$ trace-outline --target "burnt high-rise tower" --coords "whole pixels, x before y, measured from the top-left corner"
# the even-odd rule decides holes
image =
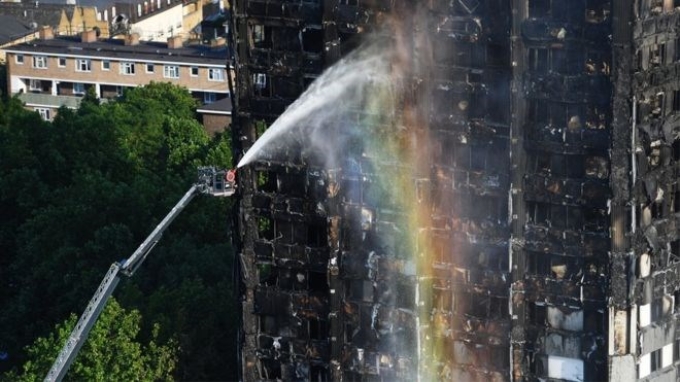
[[[364,133],[342,140],[330,129],[326,140],[338,146],[330,162],[298,138],[279,155],[266,155],[239,169],[238,231],[242,318],[239,342],[243,380],[359,381],[430,380],[471,381],[583,381],[676,380],[679,357],[676,300],[680,287],[679,194],[676,175],[680,156],[680,87],[677,0],[233,0],[231,29],[237,75],[233,133],[238,159],[317,77],[372,36],[396,47],[390,66],[390,91],[366,90],[342,114],[343,125]],[[374,107],[380,96],[391,95],[391,108]]]

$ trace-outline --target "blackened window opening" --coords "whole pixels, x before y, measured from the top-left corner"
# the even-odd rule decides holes
[[[535,17],[537,18],[542,17],[546,17],[550,15],[550,8],[551,0],[529,0],[529,17]]]

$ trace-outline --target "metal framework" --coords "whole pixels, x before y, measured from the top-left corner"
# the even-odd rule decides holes
[[[680,3],[672,0],[558,0],[310,1],[234,0],[233,7],[237,75],[234,120],[236,155],[245,151],[322,71],[346,55],[389,14],[402,21],[399,37],[413,44],[407,55],[424,70],[394,79],[412,92],[403,101],[409,107],[427,99],[427,107],[415,108],[419,128],[432,139],[423,154],[425,166],[408,168],[415,174],[409,183],[431,214],[415,229],[387,239],[389,227],[399,226],[405,210],[388,210],[369,196],[391,164],[368,165],[372,152],[342,151],[350,159],[330,169],[298,147],[290,157],[258,161],[243,169],[239,234],[242,308],[241,377],[245,381],[276,380],[375,381],[414,380],[414,374],[436,380],[675,380],[680,356],[677,299],[680,295],[680,235],[677,231],[680,195],[678,188],[680,85],[678,74]],[[404,259],[418,259],[421,253],[398,254],[402,238],[426,243],[429,266],[417,266],[415,278]],[[404,343],[414,345],[397,356],[389,335],[375,336],[376,323],[401,324]],[[383,300],[387,288],[401,299]],[[427,354],[428,340],[441,349]]]
[[[229,172],[211,167],[199,168],[198,181],[192,186],[128,259],[122,262],[114,262],[109,269],[79,319],[44,380],[46,382],[61,381],[83,345],[86,341],[91,330],[106,304],[108,300],[120,281],[119,272],[130,278],[146,258],[150,252],[160,240],[164,232],[195,196],[201,193],[217,196],[230,196],[234,194],[235,190],[233,182],[236,180],[232,176],[231,181],[227,181],[226,176]]]

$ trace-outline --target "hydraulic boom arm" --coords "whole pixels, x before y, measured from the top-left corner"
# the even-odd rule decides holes
[[[191,200],[199,193],[206,193],[216,196],[231,196],[235,191],[235,176],[232,170],[228,171],[216,170],[212,167],[199,168],[199,180],[186,193],[129,258],[122,262],[116,262],[112,264],[61,350],[58,356],[44,380],[46,382],[61,381],[65,375],[80,349],[87,339],[90,331],[120,280],[119,272],[127,276],[132,276],[145,259],[149,253],[159,241],[163,233],[177,216],[181,213]]]

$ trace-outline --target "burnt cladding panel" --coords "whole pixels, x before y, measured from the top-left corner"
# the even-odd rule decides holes
[[[625,241],[616,265],[620,268],[627,266],[631,275],[627,284],[617,283],[614,292],[626,291],[633,301],[624,301],[636,305],[640,313],[632,325],[637,324],[641,335],[637,365],[639,376],[651,378],[655,375],[678,373],[674,363],[678,343],[677,326],[677,300],[679,288],[677,259],[678,245],[676,204],[677,176],[676,134],[678,81],[674,70],[677,58],[677,39],[673,23],[667,24],[664,20],[677,17],[676,3],[672,1],[658,2],[638,2],[633,10],[637,17],[632,28],[620,30],[621,52],[631,52],[629,60],[621,62],[621,69],[631,69],[631,77],[621,76],[620,82],[628,87],[637,102],[632,107],[633,116],[623,108],[623,99],[618,104],[620,108],[614,118],[634,117],[636,129],[632,131],[636,154],[629,157],[633,178],[629,188],[630,194],[616,193],[618,198],[628,197],[632,203],[618,206],[622,222],[633,225],[642,235],[631,236],[629,241]],[[619,151],[624,155],[622,140],[626,138],[629,131],[621,129]],[[631,9],[617,9],[616,15],[623,15]],[[633,32],[632,44],[624,42]],[[611,171],[618,171],[618,166]]]
[[[419,288],[424,310],[434,312],[427,322],[433,329],[425,333],[434,340],[422,339],[423,344],[440,340],[445,350],[421,361],[439,366],[422,370],[433,378],[475,380],[483,375],[496,380],[510,380],[510,363],[497,360],[509,360],[509,290],[508,247],[509,232],[508,220],[510,92],[509,3],[492,1],[484,2],[455,1],[436,3],[430,16],[431,38],[434,55],[430,71],[436,75],[432,80],[421,85],[429,94],[428,122],[436,144],[431,153],[433,168],[429,185],[433,212],[428,229],[438,234],[422,235],[435,254],[430,270],[433,278],[431,283],[420,282]]]
[[[633,9],[635,1],[613,1],[611,5],[612,19],[612,30],[613,42],[616,44],[630,44],[632,36],[631,31],[630,24],[633,19]],[[641,1],[638,3],[650,3],[645,1]],[[631,59],[629,57],[625,59]]]
[[[527,341],[519,345],[525,357],[523,361],[515,357],[515,374],[527,378],[548,378],[599,380],[606,379],[606,324],[602,316],[606,306],[606,264],[597,260],[607,258],[608,245],[593,247],[593,242],[608,242],[607,202],[610,195],[608,177],[609,145],[611,125],[610,97],[611,46],[591,31],[611,29],[611,9],[605,9],[605,2],[589,1],[561,1],[527,0],[528,16],[518,20],[522,39],[516,54],[524,61],[516,67],[523,69],[517,74],[524,86],[518,95],[527,108],[517,121],[524,141],[517,156],[517,176],[522,178],[522,190],[514,196],[524,214],[517,217],[516,223],[524,240],[512,250],[518,262],[524,266],[518,273],[523,279],[521,284],[523,301],[515,311],[521,316],[513,333]],[[569,373],[554,367],[557,359],[569,366]],[[587,354],[579,352],[585,346],[594,351]]]
[[[241,262],[242,329],[240,341],[242,377],[246,381],[279,379],[330,380],[328,341],[329,286],[326,278],[328,229],[322,206],[326,197],[326,189],[317,187],[325,176],[322,172],[301,165],[300,154],[278,159],[276,164],[265,161],[241,169],[239,173],[240,206],[239,231]],[[323,45],[321,2],[286,2],[249,0],[232,2],[237,56],[236,115],[234,127],[237,140],[246,151],[266,129],[302,92],[323,65],[323,58],[319,47]]]
[[[610,130],[614,117],[609,109],[611,48],[606,37],[611,34],[612,11],[605,1],[578,0],[480,1],[430,1],[426,26],[431,29],[434,62],[427,63],[429,76],[416,79],[431,101],[426,123],[440,144],[431,151],[431,171],[417,183],[425,203],[433,203],[433,215],[422,228],[437,233],[424,240],[437,252],[430,270],[433,281],[419,285],[429,298],[422,304],[436,312],[426,318],[432,334],[444,347],[432,376],[457,380],[510,379],[509,361],[509,332],[518,339],[513,364],[513,378],[578,378],[596,380],[603,378],[604,286],[608,246],[606,210]],[[328,191],[335,185],[354,191],[330,195],[321,205],[328,213],[325,222],[313,209],[316,199],[287,179],[299,163],[285,162],[282,168],[270,168],[261,186],[258,173],[247,170],[239,179],[242,192],[242,252],[248,273],[244,282],[244,328],[257,321],[257,330],[244,329],[243,351],[244,366],[246,379],[287,378],[292,370],[306,370],[295,358],[300,344],[310,347],[316,363],[309,367],[309,378],[324,374],[331,359],[342,366],[330,371],[332,379],[407,379],[417,368],[413,359],[392,359],[383,347],[395,342],[413,344],[418,333],[407,311],[417,309],[413,281],[406,276],[410,267],[399,235],[388,235],[383,248],[376,239],[375,230],[385,230],[399,221],[399,213],[379,210],[375,184],[341,170],[328,176]],[[239,124],[246,147],[254,141],[259,120],[271,123],[324,66],[353,48],[387,4],[377,1],[305,3],[251,1],[234,3],[239,42]],[[310,260],[310,249],[322,249],[327,239],[328,277]],[[275,311],[267,302],[279,294],[253,294],[276,287],[293,303]],[[509,268],[510,217],[518,240],[513,252],[516,280],[511,280]],[[514,185],[513,212],[521,216],[507,216],[511,143]],[[576,374],[564,375],[550,369],[551,359],[565,361]],[[336,338],[328,351],[318,348],[315,341],[323,341],[328,331]],[[519,52],[508,50],[510,27],[517,31]],[[396,338],[385,329],[389,323],[406,329]],[[668,216],[660,212],[674,201],[649,210],[654,217]],[[512,306],[518,328],[510,328],[508,305]],[[509,282],[520,291],[509,304]],[[614,18],[628,19],[625,10],[614,9]],[[517,17],[511,20],[511,4],[522,8]],[[311,7],[304,12],[290,13],[301,5]],[[595,350],[586,354],[573,351],[577,347]],[[391,290],[384,280],[391,278],[397,281]],[[318,313],[330,312],[326,325]],[[293,353],[276,352],[286,344]],[[282,337],[277,346],[271,333]],[[376,171],[361,174],[370,180]],[[510,103],[528,106],[511,109]],[[622,35],[614,29],[614,42]]]

